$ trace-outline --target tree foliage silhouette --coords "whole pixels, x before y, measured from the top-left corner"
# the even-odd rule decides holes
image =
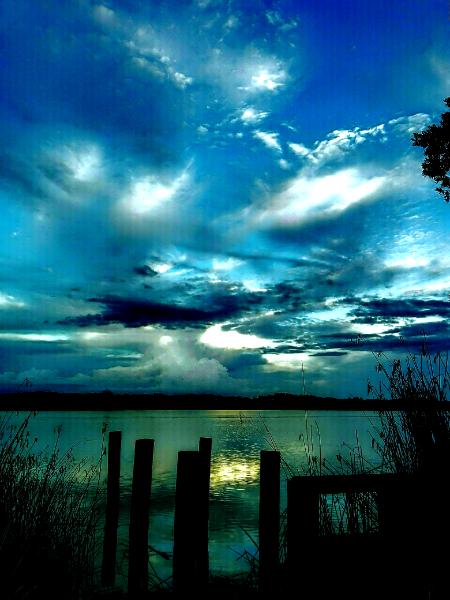
[[[450,111],[442,113],[439,125],[432,124],[423,131],[418,133],[414,133],[412,139],[413,145],[424,148],[424,153],[425,159],[422,164],[422,171],[423,175],[429,177],[439,184],[439,187],[435,188],[444,198],[446,202],[450,202],[450,179],[449,175],[450,167]],[[450,109],[450,96],[443,101]]]

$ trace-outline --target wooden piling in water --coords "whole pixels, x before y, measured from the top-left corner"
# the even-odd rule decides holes
[[[198,539],[201,534],[201,524],[204,518],[204,503],[202,503],[202,459],[199,451],[179,451],[178,458],[175,506],[173,559],[173,586],[175,592],[192,593],[196,594],[208,583],[204,579],[204,572],[200,573],[200,561]]]
[[[148,591],[148,539],[149,521],[154,443],[154,439],[138,439],[135,443],[135,450],[130,513],[129,536],[129,553],[128,586],[129,594],[135,595]]]
[[[106,586],[110,586],[114,585],[115,579],[116,557],[117,549],[117,532],[119,516],[120,482],[120,458],[122,433],[118,431],[109,432],[108,447],[108,464],[107,487],[106,509],[104,534],[103,555],[101,577],[102,585]]]
[[[206,583],[209,579],[209,554],[208,550],[209,536],[209,501],[210,479],[211,462],[212,438],[201,437],[199,443],[199,451],[201,462],[201,477],[199,525],[198,546],[199,565],[198,566],[200,580]]]
[[[280,453],[276,451],[269,451],[263,450],[260,454],[260,489],[259,512],[259,588],[261,592],[272,592],[276,590],[279,582],[279,540],[280,518]]]

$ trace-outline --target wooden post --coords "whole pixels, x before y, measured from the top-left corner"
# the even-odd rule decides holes
[[[109,432],[108,455],[107,494],[104,536],[102,569],[101,576],[102,585],[107,586],[113,586],[115,581],[115,575],[117,544],[117,532],[119,516],[120,482],[120,464],[121,442],[122,435],[120,431]]]
[[[259,586],[261,592],[272,592],[277,589],[279,582],[279,538],[280,516],[280,453],[276,451],[269,451],[263,450],[260,454],[260,491],[259,514]]]
[[[197,541],[200,533],[202,520],[200,516],[204,510],[204,505],[201,501],[202,477],[202,461],[199,451],[179,451],[178,456],[175,507],[174,531],[173,566],[173,581],[174,591],[179,592],[197,594],[206,582],[200,580],[199,566],[200,560]]]
[[[198,543],[199,563],[199,577],[202,582],[208,582],[209,578],[209,556],[208,552],[209,532],[209,501],[210,479],[212,438],[201,437],[199,443],[199,452],[202,465],[201,470],[201,494],[200,503],[201,507],[199,516],[200,520],[199,527]]]
[[[135,452],[133,472],[132,490],[130,512],[129,537],[129,554],[128,587],[129,594],[138,594],[148,591],[148,540],[149,518],[154,443],[154,439],[140,439],[135,441]]]

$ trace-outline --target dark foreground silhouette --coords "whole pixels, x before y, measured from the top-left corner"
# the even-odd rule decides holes
[[[66,410],[71,411],[96,410],[100,411],[143,410],[275,410],[304,410],[361,411],[410,410],[417,406],[424,410],[428,410],[419,399],[416,403],[413,399],[403,400],[365,399],[358,397],[344,398],[322,397],[311,395],[299,395],[280,393],[255,397],[237,396],[226,396],[206,394],[181,394],[177,395],[159,394],[116,394],[108,390],[98,393],[64,393],[41,391],[10,393],[0,393],[0,410],[29,410],[33,411],[46,410]],[[448,406],[444,401],[443,406]]]

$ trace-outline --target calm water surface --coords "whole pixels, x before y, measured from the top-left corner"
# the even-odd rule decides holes
[[[371,413],[319,411],[165,411],[78,412],[41,412],[31,421],[31,431],[43,445],[51,443],[55,438],[55,427],[62,426],[60,444],[62,450],[73,447],[76,458],[87,458],[94,463],[101,456],[102,428],[106,425],[107,431],[122,430],[121,485],[121,509],[119,529],[119,562],[126,574],[126,550],[128,535],[128,520],[134,445],[136,439],[146,437],[155,439],[149,544],[160,551],[172,553],[173,518],[177,455],[178,450],[196,450],[200,436],[212,437],[213,441],[211,473],[210,528],[210,571],[229,574],[245,571],[247,564],[237,557],[246,549],[254,554],[255,548],[250,538],[257,540],[259,477],[259,454],[261,450],[275,448],[281,451],[283,458],[295,472],[301,473],[306,465],[305,438],[313,442],[313,453],[335,464],[337,454],[347,455],[358,439],[366,458],[375,465],[379,462],[379,457],[373,449],[371,436],[377,424],[377,417]],[[160,576],[167,577],[171,572],[171,561],[152,553],[151,562]],[[286,505],[286,473],[282,473],[281,501],[283,510]]]

